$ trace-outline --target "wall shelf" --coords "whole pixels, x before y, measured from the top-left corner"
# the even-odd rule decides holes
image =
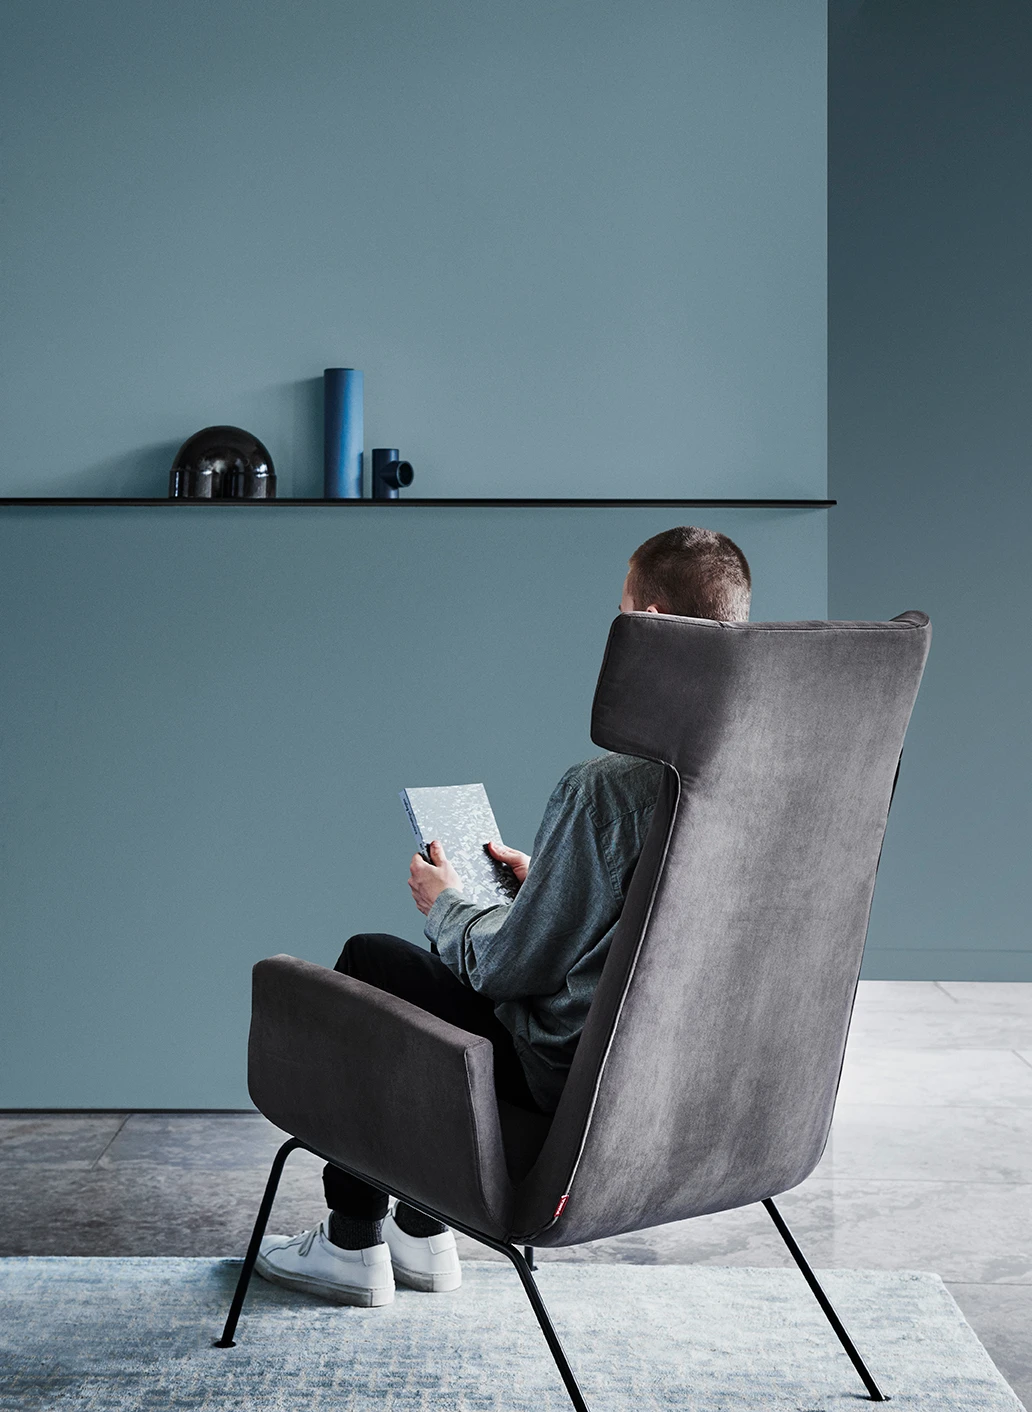
[[[836,505],[835,499],[698,499],[664,498],[651,499],[531,498],[414,498],[391,500],[376,500],[369,498],[333,500],[320,499],[222,500],[152,498],[76,497],[0,497],[0,506],[162,506],[179,508],[218,507],[235,507],[242,508],[290,506],[341,508],[417,506],[492,507],[627,507],[786,508],[826,508]]]

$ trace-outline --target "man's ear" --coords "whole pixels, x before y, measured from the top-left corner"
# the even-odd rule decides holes
[[[655,604],[650,604],[644,611],[648,613],[658,614],[663,611]]]

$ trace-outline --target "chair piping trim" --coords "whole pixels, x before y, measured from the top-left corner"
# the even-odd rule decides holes
[[[477,1044],[465,1049],[463,1055],[464,1066],[466,1073],[466,1096],[470,1119],[476,1165],[477,1185],[483,1209],[486,1215],[491,1216],[492,1212],[491,1204],[486,1193],[481,1143],[480,1127],[472,1093],[473,1082],[470,1064],[470,1050],[481,1046]],[[491,1050],[493,1066],[493,1045],[489,1039],[485,1039],[481,1042],[487,1044]]]
[[[671,761],[653,756],[639,757],[654,760],[672,771],[677,782],[677,790],[660,861],[632,961],[599,1068],[582,1134],[581,1140],[565,1185],[566,1189],[551,1219],[535,1229],[534,1234],[540,1234],[553,1228],[568,1204],[591,1129],[602,1080],[625,1003],[647,935],[681,802],[682,784],[680,773]],[[901,614],[891,620],[863,625],[834,621],[815,627],[787,629],[791,633],[837,630],[847,626],[867,632],[906,629],[928,630],[929,616],[918,610],[906,610],[915,615],[916,621]],[[600,669],[592,710],[593,715],[599,691],[604,678],[619,617],[611,626]],[[711,620],[693,620],[717,630],[754,630],[765,625]],[[641,613],[634,616],[649,618],[649,627],[663,629],[663,619],[674,615]]]
[[[566,1190],[551,1219],[539,1231],[549,1230],[554,1226],[568,1204],[587,1143],[596,1107],[602,1080],[628,993],[632,985],[639,958],[647,936],[652,914],[681,801],[681,776],[669,760],[659,760],[662,764],[672,771],[677,781],[677,791],[663,848],[638,941],[618,1007],[615,1013],[606,1047],[602,1057],[580,1143],[566,1183]]]

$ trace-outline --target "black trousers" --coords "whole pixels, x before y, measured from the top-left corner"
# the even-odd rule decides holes
[[[499,1096],[516,1106],[541,1112],[531,1095],[512,1037],[495,1016],[493,1003],[456,978],[439,957],[410,942],[389,934],[359,934],[348,939],[334,969],[403,999],[464,1030],[490,1038],[494,1048],[495,1087]],[[355,1219],[378,1220],[386,1215],[388,1198],[377,1189],[329,1163],[322,1174],[328,1207]]]

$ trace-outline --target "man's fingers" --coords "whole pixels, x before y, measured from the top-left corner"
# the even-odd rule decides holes
[[[515,867],[529,862],[529,857],[517,849],[498,843],[490,843],[490,847],[493,853],[499,860],[510,863]]]
[[[443,866],[447,861],[443,846],[439,841],[434,840],[426,847],[430,856],[429,860],[422,854],[418,853],[413,856],[410,866],[410,873],[415,876],[421,869]]]

